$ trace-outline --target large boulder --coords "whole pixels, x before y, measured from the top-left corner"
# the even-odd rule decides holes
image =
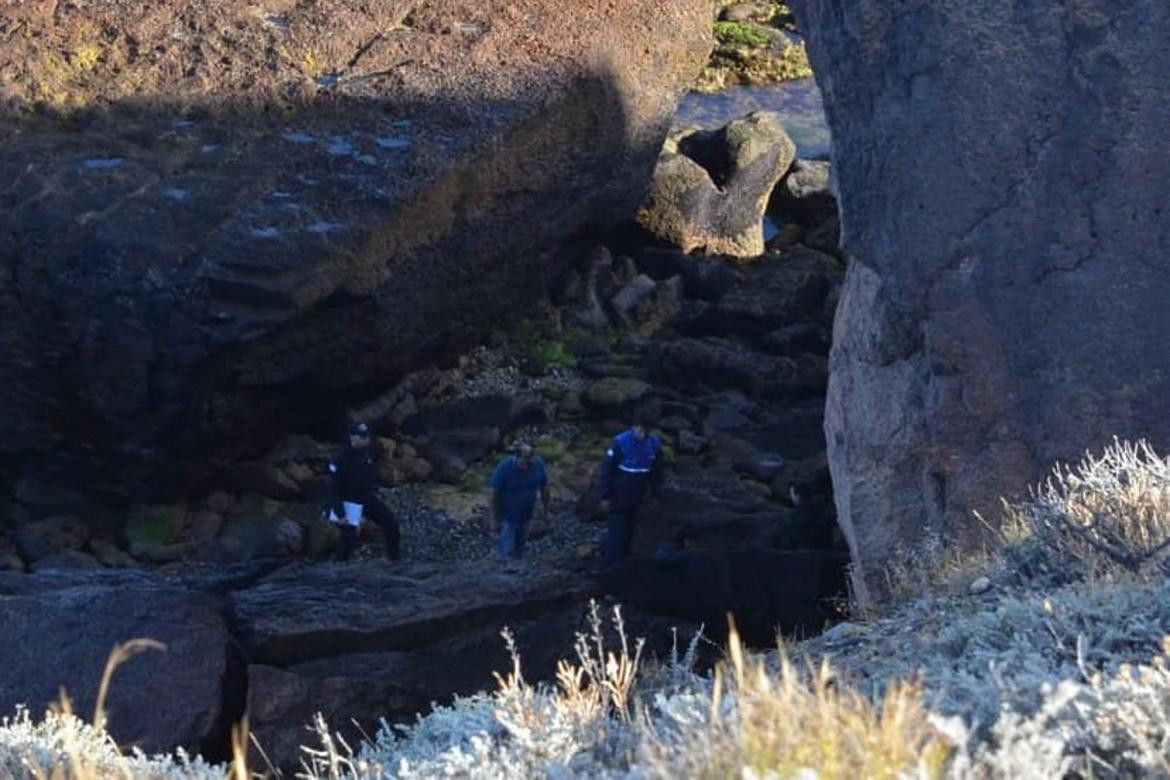
[[[174,492],[227,460],[259,456],[285,432],[341,422],[346,405],[387,386],[425,356],[471,336],[547,286],[570,262],[558,248],[570,235],[624,221],[641,200],[680,94],[700,72],[710,46],[710,6],[704,1],[446,0],[300,3],[265,12],[231,1],[114,2],[46,8],[39,2],[8,7],[0,85],[0,371],[0,464],[40,474],[56,471],[70,484],[132,493],[136,501]]]
[[[324,566],[292,565],[230,596],[231,612],[253,662],[282,667],[348,653],[414,650],[462,632],[475,631],[495,622],[528,620],[586,601],[595,589],[577,573],[536,568],[521,573],[503,568],[498,560],[487,560],[454,568],[433,564],[371,560]]]
[[[512,628],[533,679],[551,678],[557,658],[567,655],[585,603],[600,590],[579,573],[532,566],[521,570],[490,560],[458,566],[369,560],[337,565],[292,565],[230,594],[231,613],[253,665],[249,669],[249,710],[252,726],[264,750],[280,767],[295,769],[299,756],[297,746],[306,743],[306,727],[319,712],[331,730],[354,742],[362,731],[373,735],[381,718],[394,722],[410,721],[434,703],[492,687],[492,673],[506,671],[509,661],[500,630]]]
[[[1054,463],[1107,444],[1113,436],[1146,438],[1163,451],[1170,447],[1170,353],[1163,341],[1170,324],[1169,217],[1164,183],[1170,178],[1170,138],[1164,130],[1170,102],[1164,76],[1170,65],[1170,9],[1136,0],[1044,4],[793,0],[826,103],[833,136],[833,163],[850,266],[836,321],[826,426],[837,508],[854,559],[858,596],[881,587],[881,564],[895,543],[912,543],[929,533],[973,545],[982,529],[972,512],[994,520],[1000,495],[1021,493]]]
[[[313,747],[317,741],[307,728],[319,714],[331,733],[354,745],[377,733],[381,722],[396,724],[411,723],[431,710],[432,705],[449,703],[454,696],[495,690],[495,674],[506,674],[512,670],[512,657],[501,632],[506,628],[514,641],[527,681],[553,681],[558,660],[576,658],[573,646],[577,633],[588,633],[587,606],[579,604],[532,619],[516,616],[496,616],[480,629],[455,633],[414,649],[348,653],[300,663],[284,669],[256,664],[248,668],[248,723],[265,756],[291,777],[305,756],[301,745]],[[628,639],[645,639],[644,657],[669,658],[675,627],[684,646],[697,627],[681,620],[659,618],[634,609],[622,610]],[[611,630],[606,632],[607,647],[618,647]],[[257,753],[256,764],[264,761]]]
[[[5,662],[0,678],[0,711],[11,713],[18,704],[28,705],[35,715],[57,700],[64,688],[77,712],[88,719],[93,713],[97,691],[108,656],[117,644],[142,637],[164,643],[165,651],[147,651],[127,661],[114,673],[106,704],[110,732],[122,747],[137,746],[150,753],[180,746],[192,751],[222,748],[225,688],[229,681],[229,634],[218,603],[210,597],[162,583],[142,575],[59,572],[56,577],[23,575],[0,586],[0,601],[0,656]]]
[[[835,195],[832,189],[830,163],[826,161],[798,159],[773,192],[769,209],[781,219],[789,230],[794,228],[804,244],[829,253],[839,254],[840,219]]]
[[[778,115],[768,112],[757,112],[713,132],[697,132],[680,139],[676,151],[664,151],[655,170],[651,188],[637,215],[638,222],[654,236],[687,252],[700,249],[710,254],[722,254],[738,258],[751,258],[761,256],[765,249],[762,218],[773,188],[795,159],[795,146],[784,130]]]

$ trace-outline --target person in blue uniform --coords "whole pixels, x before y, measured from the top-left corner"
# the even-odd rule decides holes
[[[601,507],[607,516],[607,530],[602,552],[603,565],[612,566],[629,556],[638,513],[647,493],[659,493],[662,479],[661,457],[662,447],[659,437],[651,432],[652,420],[648,414],[640,414],[632,427],[614,438],[606,451],[601,465],[600,478]]]
[[[384,535],[387,559],[397,560],[400,556],[400,532],[397,520],[392,513],[376,496],[375,489],[381,480],[371,447],[371,433],[368,425],[363,422],[352,422],[348,429],[348,443],[329,461],[327,469],[330,480],[330,490],[327,509],[329,520],[338,525],[341,537],[339,555],[340,560],[348,560],[356,546],[362,518],[368,518],[380,526]]]
[[[499,552],[503,557],[518,558],[523,556],[538,494],[541,499],[542,510],[545,518],[549,517],[550,496],[547,473],[544,462],[535,454],[531,445],[520,444],[513,455],[501,461],[494,470],[490,481],[492,514],[499,534]]]

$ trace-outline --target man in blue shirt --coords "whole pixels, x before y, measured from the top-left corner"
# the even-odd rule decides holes
[[[537,495],[541,497],[543,514],[547,520],[549,515],[550,493],[545,465],[528,444],[519,444],[515,453],[498,464],[491,477],[491,504],[493,516],[499,533],[499,552],[503,557],[519,558],[523,555],[529,527],[533,514]]]
[[[652,420],[648,414],[640,414],[633,427],[614,438],[603,458],[600,475],[601,508],[607,515],[607,532],[602,553],[603,565],[614,566],[629,555],[638,512],[648,490],[657,495],[661,484],[661,442],[658,436],[650,431]]]

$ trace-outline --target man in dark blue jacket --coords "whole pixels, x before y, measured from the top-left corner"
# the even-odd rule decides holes
[[[494,470],[490,481],[492,514],[499,534],[499,552],[502,557],[521,558],[525,550],[528,531],[538,496],[540,497],[543,514],[547,522],[549,516],[550,494],[545,464],[529,444],[522,443],[517,446],[515,454],[501,461]]]
[[[398,559],[400,555],[400,534],[397,520],[391,512],[376,496],[375,489],[381,480],[370,446],[370,428],[365,422],[352,422],[348,429],[348,443],[329,461],[330,493],[327,509],[329,519],[338,525],[341,536],[339,554],[340,560],[349,560],[356,545],[362,517],[368,517],[380,526],[384,534],[387,558]]]
[[[657,495],[661,485],[661,440],[650,430],[652,421],[648,414],[640,414],[633,427],[614,438],[603,458],[600,475],[601,507],[607,515],[607,532],[602,554],[603,564],[612,566],[628,556],[633,538],[638,511],[648,491]]]

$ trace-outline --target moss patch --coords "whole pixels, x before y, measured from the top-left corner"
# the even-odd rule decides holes
[[[758,25],[752,23],[744,22],[716,21],[714,25],[714,34],[717,41],[722,45],[737,46],[744,46],[753,48],[769,45],[770,39],[766,31]]]
[[[576,358],[562,341],[542,340],[534,343],[528,350],[528,357],[535,362],[543,366],[556,366],[571,368],[576,366]]]
[[[812,72],[803,42],[791,42],[789,34],[795,32],[793,15],[785,3],[771,1],[763,12],[751,21],[714,21],[713,30],[717,45],[695,88],[704,91],[716,91],[739,85],[762,85],[775,84],[790,80],[810,77]],[[716,16],[722,10],[717,7]]]
[[[157,505],[142,507],[132,513],[125,526],[125,533],[130,550],[134,553],[172,543],[182,533],[188,509],[182,505]]]

